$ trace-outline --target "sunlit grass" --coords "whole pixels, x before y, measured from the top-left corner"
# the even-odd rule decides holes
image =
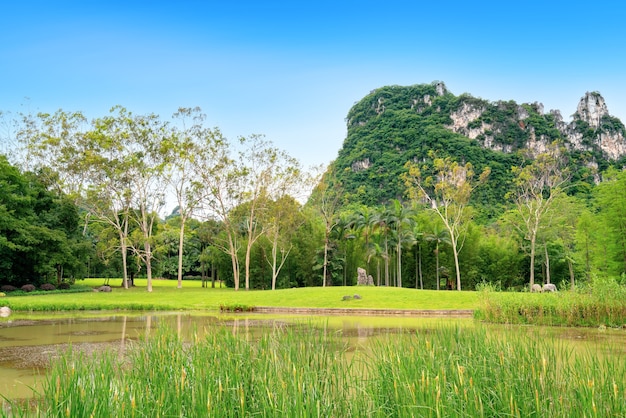
[[[626,287],[615,284],[604,285],[598,284],[593,288],[585,289],[581,291],[564,291],[552,293],[514,293],[486,291],[478,292],[480,296],[480,301],[476,316],[480,319],[494,323],[523,324],[561,326],[601,326],[618,327],[626,325]]]
[[[93,358],[70,352],[54,365],[47,377],[41,397],[29,411],[13,409],[17,416],[76,417],[103,416],[130,417],[135,416],[284,417],[335,416],[402,417],[406,416],[443,417],[453,416],[470,417],[511,416],[515,417],[626,416],[626,362],[623,356],[599,357],[593,352],[581,354],[566,350],[553,341],[514,331],[493,336],[483,326],[464,328],[451,326],[428,329],[411,334],[389,335],[350,355],[335,333],[326,328],[306,324],[289,327],[276,327],[252,339],[248,333],[217,328],[188,342],[179,339],[175,331],[163,328],[132,347],[125,357],[105,353]]]
[[[246,306],[322,308],[408,309],[427,310],[443,310],[474,309],[478,302],[477,292],[434,291],[389,287],[314,287],[273,290],[241,290],[237,291],[227,288],[200,288],[200,282],[193,281],[183,282],[183,289],[176,288],[176,281],[154,280],[152,293],[146,291],[145,280],[137,279],[135,288],[127,289],[114,287],[112,292],[91,292],[75,294],[52,294],[3,298],[1,302],[18,311],[63,310],[108,310],[112,309],[145,310],[217,310],[222,306],[240,305]],[[95,286],[103,285],[103,279],[89,279],[80,283]],[[359,294],[361,299],[342,300],[343,296]],[[121,280],[111,280],[112,285]]]

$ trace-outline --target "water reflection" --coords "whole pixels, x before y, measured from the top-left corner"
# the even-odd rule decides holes
[[[251,314],[229,315],[184,312],[164,313],[149,313],[121,314],[86,313],[79,316],[68,316],[64,314],[51,314],[46,317],[20,314],[0,322],[0,395],[13,399],[32,396],[31,387],[38,388],[41,377],[52,358],[67,348],[68,344],[87,353],[98,352],[106,347],[124,353],[130,342],[149,335],[158,326],[165,325],[175,330],[182,339],[191,340],[194,334],[202,335],[209,328],[218,326],[230,328],[234,334],[243,334],[249,339],[276,327],[296,326],[302,323],[310,323],[323,329],[325,333],[333,333],[341,337],[351,352],[380,336],[392,336],[396,334],[428,332],[434,328],[454,324],[464,327],[484,326],[469,318],[444,318],[369,316],[323,316]],[[609,330],[497,326],[488,326],[496,333],[506,333],[516,329],[521,329],[540,338],[556,338],[582,350],[599,350],[608,355],[626,355],[626,330]]]

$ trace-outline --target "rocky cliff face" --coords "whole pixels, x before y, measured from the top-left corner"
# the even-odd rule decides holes
[[[551,110],[548,115],[544,114],[543,105],[539,103],[518,105],[513,102],[499,102],[493,103],[473,98],[462,103],[450,116],[452,123],[446,126],[452,131],[478,141],[487,148],[498,151],[511,152],[521,148],[526,148],[534,155],[545,151],[549,143],[561,136],[564,140],[566,146],[571,150],[595,152],[600,151],[604,157],[610,160],[616,160],[626,155],[626,130],[622,122],[610,115],[604,99],[598,92],[588,92],[581,99],[570,123],[565,122],[559,110]],[[515,136],[515,131],[519,129],[524,134],[525,140],[521,143],[506,140]],[[500,118],[499,122],[494,122],[493,114],[498,110],[507,116],[508,121]],[[561,135],[556,135],[555,129]],[[491,114],[486,116],[487,111]]]

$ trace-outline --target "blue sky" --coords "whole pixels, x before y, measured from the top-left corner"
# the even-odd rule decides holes
[[[598,91],[605,97],[610,113],[626,122],[626,12],[619,1],[573,2],[569,1],[483,2],[453,1],[235,1],[13,1],[6,1],[0,7],[0,111],[11,114],[23,111],[81,110],[89,117],[105,116],[111,107],[119,104],[138,114],[155,113],[167,120],[178,107],[202,107],[210,126],[217,126],[232,140],[241,135],[262,134],[306,165],[327,164],[336,157],[346,135],[345,118],[351,106],[372,90],[386,85],[410,85],[442,80],[453,94],[468,93],[484,99],[543,103],[546,111],[559,108],[567,121],[586,91]]]

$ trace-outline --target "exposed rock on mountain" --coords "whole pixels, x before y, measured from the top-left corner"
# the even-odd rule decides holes
[[[387,86],[372,91],[350,109],[346,119],[348,131],[345,141],[332,168],[345,188],[347,201],[378,205],[393,198],[404,198],[404,187],[400,178],[405,163],[410,160],[428,162],[432,151],[439,156],[450,156],[459,161],[472,163],[479,172],[485,166],[491,166],[492,176],[485,190],[476,196],[486,205],[500,205],[510,183],[512,166],[524,164],[524,160],[545,151],[552,142],[561,141],[570,153],[569,159],[574,179],[592,183],[598,179],[598,173],[612,165],[620,165],[626,161],[626,129],[620,120],[610,115],[605,102],[599,92],[588,92],[581,98],[576,112],[568,122],[564,120],[559,110],[544,111],[544,106],[539,102],[519,104],[513,101],[488,101],[465,94],[456,96],[449,92],[443,82],[408,86]]]

